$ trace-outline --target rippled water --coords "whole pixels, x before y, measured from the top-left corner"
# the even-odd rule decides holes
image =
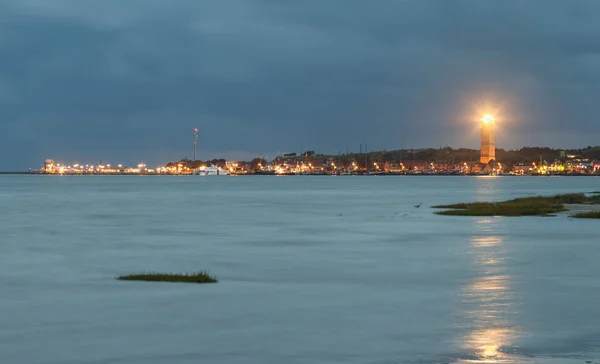
[[[485,363],[582,363],[586,360],[600,362],[600,224],[596,221],[571,219],[564,215],[555,217],[489,218],[436,216],[429,206],[440,203],[503,199],[529,195],[600,190],[600,178],[346,177],[274,177],[0,176],[0,363],[120,363]],[[221,280],[213,285],[124,282],[115,280],[116,275],[147,270],[189,271],[208,269]]]

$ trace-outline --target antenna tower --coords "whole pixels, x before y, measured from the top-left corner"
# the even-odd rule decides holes
[[[193,151],[194,162],[196,160],[196,156],[197,142],[198,132],[198,128],[194,128],[194,132]]]

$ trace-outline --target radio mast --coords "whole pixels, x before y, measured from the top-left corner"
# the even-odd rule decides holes
[[[194,162],[196,159],[196,152],[197,142],[198,132],[198,128],[194,128],[194,133],[193,150],[193,156]]]

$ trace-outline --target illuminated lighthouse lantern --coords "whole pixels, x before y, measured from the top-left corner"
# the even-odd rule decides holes
[[[495,154],[495,143],[494,132],[495,120],[493,116],[489,114],[487,114],[481,118],[482,123],[481,136],[480,162],[486,164],[487,164],[491,161],[496,159]]]

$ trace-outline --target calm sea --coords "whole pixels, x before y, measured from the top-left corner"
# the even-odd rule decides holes
[[[574,220],[565,215],[554,217],[494,218],[436,216],[430,206],[442,203],[513,198],[527,195],[600,191],[600,177],[519,178],[515,177],[286,177],[0,176],[0,363],[16,364],[275,363],[279,364],[368,363],[567,363],[600,362],[600,225],[597,220]],[[115,281],[117,275],[151,270],[174,272],[209,270],[220,280],[216,285],[199,285]]]

